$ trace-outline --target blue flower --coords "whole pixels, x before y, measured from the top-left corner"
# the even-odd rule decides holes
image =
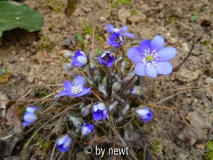
[[[68,135],[65,135],[63,136],[57,140],[56,145],[57,148],[62,152],[66,152],[70,147],[72,142],[72,138]]]
[[[84,78],[81,76],[76,76],[75,81],[74,79],[74,84],[69,81],[65,81],[63,85],[64,85],[64,90],[59,93],[60,96],[67,96],[78,97],[82,96],[86,94],[91,94],[90,92],[91,88],[87,88],[83,86],[84,84]]]
[[[124,36],[132,38],[136,37],[134,36],[135,35],[127,32],[128,31],[128,27],[126,26],[122,26],[122,28],[120,29],[116,28],[110,24],[109,24],[105,26],[107,31],[107,32],[112,33],[109,38],[108,40],[108,44],[113,47],[117,47],[116,48],[121,46],[123,44],[124,40]]]
[[[79,50],[76,52],[75,53],[73,57],[72,66],[77,67],[81,67],[87,64],[88,62],[88,58],[84,52],[80,50]]]
[[[108,67],[111,67],[113,65],[114,59],[115,59],[113,55],[109,52],[104,51],[102,55],[98,57],[100,58],[98,59],[100,64],[102,64]]]
[[[153,112],[147,107],[142,107],[144,108],[140,108],[136,110],[136,112],[139,116],[141,121],[146,122],[150,121],[153,117]]]
[[[39,118],[34,114],[34,110],[35,111],[39,110],[35,107],[33,106],[28,107],[26,108],[26,112],[24,116],[23,117],[24,122],[21,124],[24,126],[30,126],[32,122],[33,123],[34,122]]]
[[[106,120],[108,113],[104,104],[105,103],[99,103],[95,105],[94,105],[92,109],[93,114],[93,118],[95,121],[99,121],[101,119]]]
[[[161,35],[156,35],[151,41],[148,39],[145,40],[140,43],[139,47],[135,47],[131,48],[127,51],[127,56],[132,62],[136,63],[135,69],[135,73],[140,76],[144,76],[146,75],[153,78],[157,77],[158,73],[163,75],[167,75],[171,74],[173,68],[171,63],[168,61],[175,57],[177,52],[176,48],[172,47],[165,47],[164,49],[164,39]]]
[[[82,126],[81,131],[82,135],[84,136],[88,135],[93,132],[94,128],[94,125],[92,124],[88,124],[86,123]]]

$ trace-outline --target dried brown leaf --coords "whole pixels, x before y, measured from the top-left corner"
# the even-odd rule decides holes
[[[4,73],[4,74],[0,76],[0,84],[2,84],[7,83],[9,78],[11,74],[12,73]]]
[[[206,140],[207,138],[207,129],[205,127],[205,121],[199,116],[197,112],[192,112],[185,118],[188,119],[190,123],[190,127],[186,125],[177,137],[184,142],[190,144],[188,145],[193,145],[195,144],[197,140]]]
[[[7,95],[1,92],[0,93],[0,109],[5,109],[7,104],[9,101],[9,99]]]
[[[13,105],[8,109],[7,114],[6,116],[8,125],[10,125],[14,126],[14,131],[17,133],[21,133],[22,131],[20,118],[19,111],[17,105]]]
[[[124,134],[124,139],[128,146],[134,148],[138,148],[136,149],[143,148],[145,145],[145,140],[142,135],[143,133],[140,132],[142,131],[137,130],[136,131],[130,123],[129,125],[125,126],[124,131],[125,131]]]
[[[106,136],[99,137],[95,134],[94,138],[88,143],[88,145],[93,146],[98,146],[100,144],[107,143],[111,143],[111,140]]]
[[[78,0],[67,0],[67,6],[65,10],[65,13],[68,18],[75,12]]]

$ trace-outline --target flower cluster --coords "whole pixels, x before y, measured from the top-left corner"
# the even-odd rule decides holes
[[[128,32],[128,27],[124,26],[119,29],[109,24],[105,25],[106,31],[110,33],[108,44],[112,47],[110,51],[104,51],[93,57],[89,57],[86,53],[81,50],[77,50],[76,52],[65,51],[61,53],[68,61],[62,66],[66,72],[70,72],[72,76],[75,75],[73,83],[68,80],[63,83],[63,88],[57,96],[57,102],[60,103],[61,97],[68,97],[67,100],[71,100],[71,104],[76,103],[75,108],[73,105],[73,110],[78,111],[75,115],[75,112],[70,112],[63,118],[65,123],[71,123],[60,130],[63,131],[68,128],[70,129],[66,134],[57,139],[56,146],[61,152],[66,152],[70,147],[73,141],[77,137],[82,135],[81,139],[90,139],[94,137],[95,129],[101,125],[110,124],[113,120],[114,125],[119,125],[119,122],[130,117],[134,114],[137,115],[142,122],[148,122],[153,119],[153,113],[151,109],[146,106],[133,106],[131,102],[140,98],[145,94],[143,86],[138,85],[139,76],[147,76],[155,79],[159,74],[164,75],[168,75],[172,73],[173,68],[170,60],[176,56],[177,50],[173,47],[165,47],[165,41],[163,37],[159,35],[155,36],[152,40],[147,39],[140,42],[139,46],[130,48],[128,49],[127,53],[124,52],[122,46],[124,43],[124,37],[134,38],[136,36]],[[37,114],[38,110],[35,106],[26,107],[26,112],[23,118],[23,126],[31,126],[38,118]],[[134,70],[129,69],[130,63],[129,65],[125,58],[125,54],[134,63],[136,63]],[[118,53],[122,52],[122,56]],[[77,72],[80,75],[76,75]],[[72,125],[72,129],[69,128]]]

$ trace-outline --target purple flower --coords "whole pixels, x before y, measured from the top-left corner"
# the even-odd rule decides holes
[[[88,62],[88,58],[84,52],[80,50],[79,50],[77,51],[76,51],[73,57],[72,66],[77,67],[81,67],[87,64]]]
[[[114,59],[115,59],[113,55],[109,52],[104,51],[102,55],[98,57],[100,58],[98,59],[100,64],[106,65],[107,67],[111,67],[113,65]]]
[[[84,136],[88,135],[93,132],[94,128],[94,125],[92,124],[88,124],[86,123],[82,126],[81,131],[82,135]]]
[[[95,105],[94,105],[92,109],[93,115],[93,117],[95,121],[99,121],[101,119],[106,120],[107,116],[107,112],[108,113],[104,104],[105,103],[99,103]]]
[[[153,117],[153,114],[151,110],[147,107],[142,107],[144,108],[140,108],[136,110],[136,112],[139,116],[141,121],[146,122],[150,121]]]
[[[139,47],[135,47],[131,48],[127,51],[127,56],[132,62],[136,63],[135,69],[135,73],[140,76],[144,76],[146,75],[153,78],[157,77],[157,74],[168,75],[172,72],[173,67],[169,61],[170,60],[176,56],[176,52],[177,52],[176,48],[172,47],[165,47],[164,49],[164,39],[161,35],[156,35],[151,41],[147,39],[143,41],[139,44]]]
[[[77,76],[74,81],[74,84],[69,81],[65,81],[63,85],[64,85],[64,90],[59,93],[60,96],[67,96],[78,97],[82,96],[86,94],[91,94],[90,92],[91,88],[87,88],[83,86],[84,84],[84,78],[81,76]]]
[[[116,47],[116,48],[121,46],[123,44],[124,40],[124,36],[132,38],[136,37],[134,36],[135,35],[127,32],[128,31],[128,27],[126,26],[124,26],[120,29],[116,28],[110,24],[109,24],[105,26],[107,31],[107,32],[112,33],[109,38],[108,40],[108,44],[111,46]]]
[[[21,124],[24,126],[30,126],[31,124],[31,123],[35,122],[38,118],[34,113],[34,111],[38,110],[36,107],[32,106],[26,108],[26,112],[24,116],[23,117],[24,122]]]
[[[70,147],[72,142],[72,138],[68,135],[65,135],[63,136],[57,140],[56,145],[57,148],[62,152],[66,152]]]

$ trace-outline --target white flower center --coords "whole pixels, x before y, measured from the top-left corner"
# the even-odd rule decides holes
[[[83,91],[82,86],[80,85],[78,86],[73,86],[71,89],[72,93],[74,94],[78,94]]]
[[[119,28],[115,28],[114,31],[116,33],[117,33],[121,30]]]
[[[158,56],[158,52],[157,54],[156,49],[152,50],[152,51],[151,53],[149,48],[148,50],[146,50],[142,53],[143,55],[142,61],[144,65],[147,65],[145,66],[150,67],[150,65],[153,65],[155,68],[157,66]]]

